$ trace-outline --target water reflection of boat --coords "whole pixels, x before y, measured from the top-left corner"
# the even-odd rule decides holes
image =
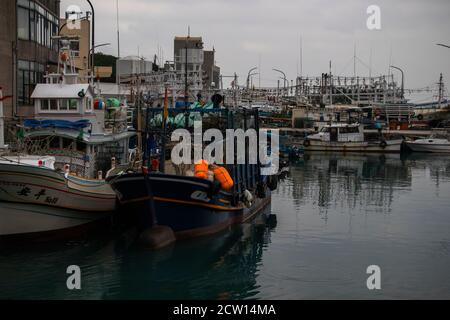
[[[161,251],[149,252],[136,251],[124,257],[120,272],[120,290],[110,298],[153,299],[241,299],[254,297],[258,292],[257,278],[258,266],[264,253],[264,249],[270,242],[271,230],[266,224],[261,221],[255,223],[248,223],[235,226],[229,231],[191,241],[181,243]]]
[[[229,299],[252,298],[258,293],[257,277],[259,265],[262,259],[265,249],[271,242],[271,231],[274,226],[261,219],[266,215],[261,215],[257,220],[236,226],[225,232],[176,244],[159,251],[150,251],[130,243],[133,236],[127,235],[111,240],[105,237],[96,237],[83,242],[55,243],[17,249],[13,247],[2,248],[1,254],[9,258],[0,259],[0,299],[187,299]],[[64,285],[68,275],[64,272],[70,264],[77,264],[82,272],[82,290],[69,291]],[[55,274],[54,270],[62,270]]]
[[[316,199],[318,207],[325,209],[346,199],[351,199],[346,205],[356,206],[363,202],[366,206],[374,205],[375,210],[388,211],[393,200],[392,196],[396,187],[409,187],[412,182],[412,176],[410,168],[403,163],[400,154],[371,154],[364,155],[356,153],[345,154],[306,153],[301,168],[291,167],[293,183],[285,192],[292,193],[292,198],[300,202],[304,199]]]

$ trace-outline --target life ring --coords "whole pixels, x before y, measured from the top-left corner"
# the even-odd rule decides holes
[[[417,117],[419,121],[422,121],[423,119],[423,115],[421,114],[420,113]]]
[[[380,142],[380,147],[383,149],[385,149],[387,146],[386,140],[385,142],[384,140]]]
[[[309,140],[307,139],[306,139],[303,144],[304,144],[305,147],[309,147],[311,144]]]

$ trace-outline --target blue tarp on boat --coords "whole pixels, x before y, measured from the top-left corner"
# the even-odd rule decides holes
[[[42,120],[30,119],[26,119],[24,122],[24,126],[28,128],[53,128],[76,129],[80,129],[88,127],[91,125],[90,121],[86,119],[76,121],[58,120]]]

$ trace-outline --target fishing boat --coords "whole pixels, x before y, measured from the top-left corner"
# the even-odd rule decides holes
[[[236,193],[219,190],[215,184],[211,181],[194,177],[157,173],[132,173],[115,176],[109,182],[118,195],[119,203],[127,208],[125,212],[137,212],[144,210],[146,215],[151,215],[149,201],[154,201],[156,224],[170,227],[178,239],[188,238],[207,235],[220,231],[234,224],[244,222],[253,218],[256,214],[270,203],[270,193],[261,198],[256,198],[248,208],[241,199],[236,198]],[[151,184],[152,196],[147,192]]]
[[[433,134],[426,138],[422,139],[417,139],[413,141],[407,141],[405,142],[408,148],[415,152],[441,153],[450,153],[450,142],[448,136],[449,135],[445,135],[437,133],[433,133]]]
[[[61,43],[58,68],[61,72],[45,75],[46,83],[37,84],[31,96],[34,100],[35,114],[34,119],[26,119],[18,128],[18,140],[16,149],[11,149],[0,157],[0,208],[2,208],[0,215],[0,236],[63,230],[74,227],[78,227],[99,219],[112,212],[116,206],[116,195],[104,178],[105,173],[117,164],[123,165],[129,162],[129,139],[136,134],[127,130],[126,106],[108,108],[95,94],[91,83],[78,83],[79,76],[74,67],[68,39],[60,37]],[[38,209],[29,210],[30,205]],[[17,204],[11,210],[11,203]],[[16,212],[22,211],[22,215]]]
[[[373,139],[366,138],[363,130],[363,126],[358,123],[349,124],[343,123],[336,123],[323,126],[318,133],[307,136],[304,142],[305,151],[321,151],[344,152],[400,152],[403,141],[403,138],[393,139],[387,139],[380,134]]]
[[[265,176],[261,174],[262,164],[251,164],[247,162],[243,164],[225,165],[219,168],[228,173],[233,183],[231,188],[225,188],[214,178],[198,177],[191,174],[195,169],[193,165],[184,165],[184,169],[170,174],[166,168],[171,166],[170,161],[164,158],[165,153],[163,144],[160,160],[164,165],[152,169],[148,166],[131,170],[123,170],[110,175],[107,180],[116,192],[123,212],[137,214],[141,229],[150,228],[155,225],[168,227],[172,230],[176,239],[182,239],[208,235],[228,228],[232,225],[249,221],[270,204],[271,200],[271,191],[276,188],[277,176]],[[228,121],[238,121],[235,113],[226,109],[210,111],[210,117],[212,112],[226,112]],[[257,110],[252,119],[244,119],[243,123],[252,123],[259,132]],[[244,117],[250,117],[255,111],[245,111]],[[229,122],[226,128],[232,128]],[[208,171],[207,166],[204,171]]]
[[[445,97],[445,86],[442,73],[441,72],[440,76],[437,89],[437,99],[434,99],[434,101],[428,102],[418,103],[414,105],[414,116],[417,120],[421,121],[425,121],[436,124],[442,121],[450,119],[450,100]]]
[[[115,206],[115,194],[104,180],[92,179],[86,179],[72,175],[68,172],[64,172],[55,169],[54,164],[57,158],[53,157],[26,156],[24,157],[17,156],[15,157],[0,157],[0,201],[42,205],[65,209],[70,209],[88,212],[110,212],[114,210]]]

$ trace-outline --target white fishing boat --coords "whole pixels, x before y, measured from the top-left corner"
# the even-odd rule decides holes
[[[414,152],[442,153],[450,153],[450,142],[447,136],[438,133],[434,133],[427,138],[421,139],[417,139],[413,141],[406,141],[406,145]]]
[[[438,122],[450,119],[450,100],[446,97],[445,92],[445,86],[443,80],[443,76],[441,72],[438,84],[436,100],[430,102],[416,103],[414,109],[414,116],[417,120],[422,121],[429,121]]]
[[[91,212],[110,212],[114,210],[115,206],[115,194],[108,184],[103,180],[90,180],[70,175],[54,168],[55,158],[51,157],[27,156],[23,158],[19,157],[0,157],[0,200],[10,202],[33,204],[37,204],[65,209],[70,209]]]
[[[25,120],[18,130],[17,150],[5,152],[0,157],[0,236],[60,230],[83,225],[101,218],[115,209],[116,195],[102,176],[116,164],[127,165],[129,158],[129,139],[136,134],[128,131],[126,106],[117,104],[108,108],[95,94],[93,86],[88,83],[78,83],[78,75],[71,62],[72,58],[68,40],[62,39],[61,44],[59,66],[60,72],[46,75],[46,83],[36,85],[32,95],[35,107],[35,118]]]
[[[321,151],[344,152],[400,152],[403,141],[403,138],[393,139],[387,139],[378,134],[374,139],[369,139],[364,136],[363,126],[357,123],[352,124],[336,123],[323,126],[318,133],[307,136],[304,142],[305,151]]]

